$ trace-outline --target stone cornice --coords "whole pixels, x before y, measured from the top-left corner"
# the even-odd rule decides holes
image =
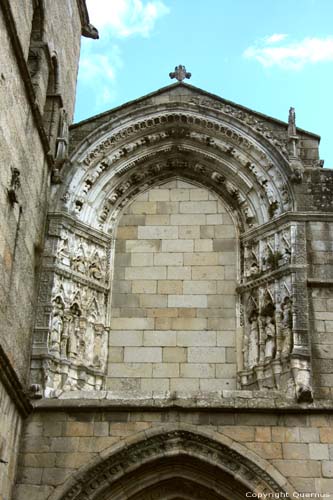
[[[20,414],[24,418],[28,416],[32,412],[33,408],[16,374],[16,373],[12,367],[9,359],[1,345],[0,346],[0,379],[5,388]]]
[[[250,229],[241,235],[240,237],[242,241],[250,240],[254,237],[258,237],[270,231],[279,229],[282,225],[293,222],[333,222],[333,213],[329,212],[293,212],[289,211],[291,212],[286,212],[276,217],[270,221],[263,224]]]
[[[89,234],[90,237],[94,237],[99,243],[109,244],[111,239],[111,235],[108,235],[101,231],[86,224],[69,214],[64,212],[49,212],[48,215],[49,228],[48,231],[49,234],[54,234],[50,228],[50,226],[54,223],[61,225],[67,223],[69,227],[75,228]]]
[[[17,28],[10,3],[10,0],[1,0],[1,5],[8,33],[16,59],[19,70],[24,86],[26,95],[40,138],[46,160],[50,169],[52,169],[54,165],[54,161],[52,155],[49,154],[50,146],[44,127],[42,114],[36,102],[36,95],[32,84],[30,75],[18,33]]]
[[[274,123],[283,128],[287,129],[288,124],[280,119],[275,118],[242,105],[238,103],[234,102],[195,86],[186,82],[176,82],[154,91],[116,107],[106,111],[83,120],[72,125],[70,129],[78,128],[85,124],[105,117],[109,118],[109,115],[121,112],[126,108],[135,107],[145,101],[148,101],[153,98],[168,92],[173,89],[180,88],[188,89],[204,98],[208,98],[219,103],[224,104],[253,115],[259,119]],[[320,135],[314,133],[298,127],[297,128],[298,133],[307,135],[312,138],[320,140]]]
[[[247,290],[251,290],[252,288],[256,288],[270,282],[283,276],[287,276],[294,272],[294,273],[301,269],[306,269],[308,264],[300,264],[298,265],[289,265],[281,266],[281,268],[263,274],[259,277],[251,280],[249,278],[245,283],[240,283],[237,287],[237,292],[242,293]]]
[[[189,411],[245,412],[276,413],[300,413],[333,412],[333,400],[319,400],[312,403],[300,403],[283,398],[281,394],[270,395],[264,391],[234,391],[226,390],[221,393],[214,393],[184,398],[180,396],[175,398],[171,397],[152,398],[141,395],[136,398],[129,395],[115,395],[107,391],[94,392],[74,391],[70,393],[63,393],[60,398],[35,400],[33,404],[35,411],[62,411],[66,410],[81,411],[153,411],[166,411],[170,410]]]

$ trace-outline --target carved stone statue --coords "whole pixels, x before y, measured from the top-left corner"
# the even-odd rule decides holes
[[[248,368],[250,369],[258,364],[259,348],[259,334],[258,315],[254,312],[249,319],[250,323],[250,327],[248,345]]]
[[[288,120],[288,136],[291,137],[291,138],[296,136],[296,118],[295,109],[294,107],[290,107],[289,111]]]
[[[85,273],[86,271],[86,262],[84,252],[82,245],[83,244],[79,244],[79,245],[72,260],[72,268],[73,270],[81,273]]]
[[[65,312],[64,318],[64,322],[63,331],[61,337],[60,353],[61,357],[62,358],[66,359],[67,357],[68,352],[69,334],[69,323],[71,320],[71,316],[67,313]]]
[[[91,277],[99,281],[102,277],[102,269],[100,256],[99,255],[96,251],[90,262],[89,267],[89,273]]]
[[[64,308],[64,304],[60,296],[57,296],[53,303],[53,311],[51,323],[49,342],[49,349],[51,353],[58,355],[60,354],[60,345],[61,337],[63,330],[63,322]]]
[[[289,264],[291,260],[291,250],[285,245],[283,249],[282,260],[283,260],[283,264]]]
[[[70,308],[71,316],[71,320],[69,324],[68,348],[68,354],[69,358],[76,359],[78,358],[78,350],[80,338],[80,329],[79,320],[81,313],[78,304],[74,303]]]
[[[94,365],[94,354],[95,332],[95,326],[94,322],[95,318],[89,317],[87,322],[84,339],[85,343],[84,364],[87,366],[93,367]]]
[[[272,259],[272,253],[268,245],[266,244],[263,252],[262,259],[262,267],[264,271],[269,270],[272,266],[271,267]]]
[[[275,344],[275,326],[274,322],[273,317],[269,316],[267,316],[264,324],[264,328],[265,350],[265,361],[271,360],[274,356]]]
[[[257,262],[253,261],[250,266],[249,271],[249,276],[252,277],[258,274],[259,270],[259,268]]]
[[[57,255],[59,262],[65,265],[69,266],[70,265],[70,261],[69,240],[69,236],[67,231],[66,230],[62,230],[60,234],[60,240],[58,244]]]
[[[281,335],[281,356],[284,357],[289,355],[291,351],[292,333],[292,306],[290,298],[286,297],[283,302],[281,306],[282,313],[281,328],[280,327]]]
[[[102,346],[104,338],[104,334],[102,329],[95,328],[95,334],[94,343],[93,350],[94,348],[93,355],[93,363],[96,368],[101,369],[104,365],[104,363],[102,357]]]

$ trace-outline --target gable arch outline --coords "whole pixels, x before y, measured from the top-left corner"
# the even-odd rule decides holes
[[[149,172],[148,165],[153,163],[158,166],[167,157],[177,154],[182,158],[187,157],[194,161],[203,161],[214,167],[208,170],[216,183],[227,182],[225,191],[232,192],[231,196],[240,204],[248,202],[247,212],[252,212],[249,207],[259,212],[256,225],[268,222],[271,218],[284,212],[295,209],[295,201],[291,184],[288,179],[288,167],[280,168],[281,163],[288,164],[281,154],[278,163],[276,149],[264,149],[247,133],[234,126],[189,112],[180,111],[171,113],[157,113],[135,122],[106,132],[104,126],[91,133],[85,141],[77,148],[63,172],[64,184],[54,195],[53,207],[57,211],[66,210],[83,222],[90,223],[84,216],[87,212],[84,207],[92,207],[95,202],[97,190],[106,194],[103,205],[112,198],[122,176],[131,173],[135,176],[137,171]],[[252,227],[254,221],[247,221],[243,213],[244,227]],[[260,214],[264,205],[266,213]],[[203,180],[207,178],[206,171],[203,176]],[[254,212],[248,219],[254,218]],[[127,183],[129,178],[123,177]],[[100,211],[102,207],[94,208]]]
[[[125,439],[105,450],[96,458],[80,469],[62,485],[56,488],[49,500],[117,500],[121,490],[120,499],[128,488],[128,498],[134,498],[139,491],[139,485],[132,482],[138,473],[141,480],[145,477],[141,484],[155,486],[162,480],[180,477],[192,481],[194,485],[201,486],[200,473],[201,468],[207,490],[214,492],[216,499],[227,499],[228,489],[223,486],[223,482],[227,480],[232,482],[233,498],[241,500],[245,492],[283,493],[291,495],[295,491],[284,477],[265,459],[220,433],[208,430],[200,430],[189,424],[175,424],[138,433]],[[194,473],[190,479],[186,466],[182,468],[182,464],[188,459]],[[172,473],[166,471],[155,467],[164,462],[166,466],[171,465]],[[195,463],[199,468],[195,469]]]

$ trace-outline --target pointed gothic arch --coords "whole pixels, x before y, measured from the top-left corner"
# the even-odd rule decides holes
[[[55,196],[54,210],[67,210],[86,223],[92,224],[94,220],[101,218],[106,205],[116,205],[132,191],[138,192],[140,182],[144,184],[158,175],[166,175],[168,170],[179,171],[184,175],[195,175],[203,183],[210,183],[213,188],[223,190],[226,196],[239,213],[245,229],[266,222],[287,211],[295,209],[295,200],[290,179],[292,171],[284,155],[276,148],[275,144],[262,137],[259,143],[258,135],[238,120],[227,121],[223,115],[218,119],[210,113],[209,109],[202,110],[200,115],[182,104],[177,111],[168,112],[163,108],[158,112],[148,114],[143,120],[135,117],[128,123],[103,125],[92,131],[72,152],[71,161],[63,171],[64,184]],[[104,225],[99,222],[99,228],[104,229]],[[97,193],[103,193],[103,199]]]
[[[202,498],[213,500],[243,500],[249,494],[291,495],[294,490],[284,477],[266,460],[220,433],[199,430],[189,425],[171,425],[162,430],[157,428],[132,436],[104,451],[102,455],[83,467],[68,480],[54,491],[49,500],[124,500],[146,500],[150,498],[158,498],[190,500]]]

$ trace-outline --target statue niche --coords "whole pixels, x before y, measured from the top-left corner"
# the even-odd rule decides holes
[[[291,352],[292,346],[292,302],[289,296],[286,296],[283,300],[281,304],[281,312],[280,335],[280,344],[279,355],[281,352],[281,358],[287,358]]]
[[[240,373],[240,380],[242,387],[265,389],[281,389],[281,373],[284,373],[284,379],[288,380],[292,375],[290,369],[290,356],[292,348],[292,303],[290,297],[286,295],[279,302],[279,295],[275,295],[269,288],[260,288],[249,294],[246,310],[243,341],[243,369]]]
[[[275,306],[272,298],[268,290],[265,295],[264,301],[260,313],[260,319],[262,335],[262,344],[263,348],[261,354],[261,361],[264,361],[266,363],[274,359],[276,351],[276,335],[275,312]]]
[[[92,383],[94,389],[101,389],[103,376],[106,367],[107,349],[107,330],[101,320],[101,313],[96,299],[85,289],[83,294],[78,290],[72,300],[67,300],[65,287],[61,287],[63,295],[57,294],[52,302],[53,306],[49,332],[48,348],[50,361],[48,365],[49,372],[46,380],[49,385],[45,390],[82,390],[89,389]]]
[[[259,358],[259,324],[258,320],[259,316],[257,306],[257,302],[251,296],[247,308],[246,321],[246,325],[244,337],[243,350],[243,365],[246,370],[252,370],[258,364]]]
[[[44,274],[46,278],[40,290],[40,314],[37,319],[36,330],[42,341],[33,345],[39,349],[33,354],[32,373],[31,377],[32,383],[39,384],[46,397],[55,397],[63,391],[78,390],[100,390],[104,383],[107,356],[108,330],[106,323],[106,307],[108,292],[108,241],[88,234],[78,224],[74,229],[71,221],[63,218],[59,221],[57,217],[49,222],[49,235],[46,245],[45,260],[54,264],[52,270],[46,269]]]

